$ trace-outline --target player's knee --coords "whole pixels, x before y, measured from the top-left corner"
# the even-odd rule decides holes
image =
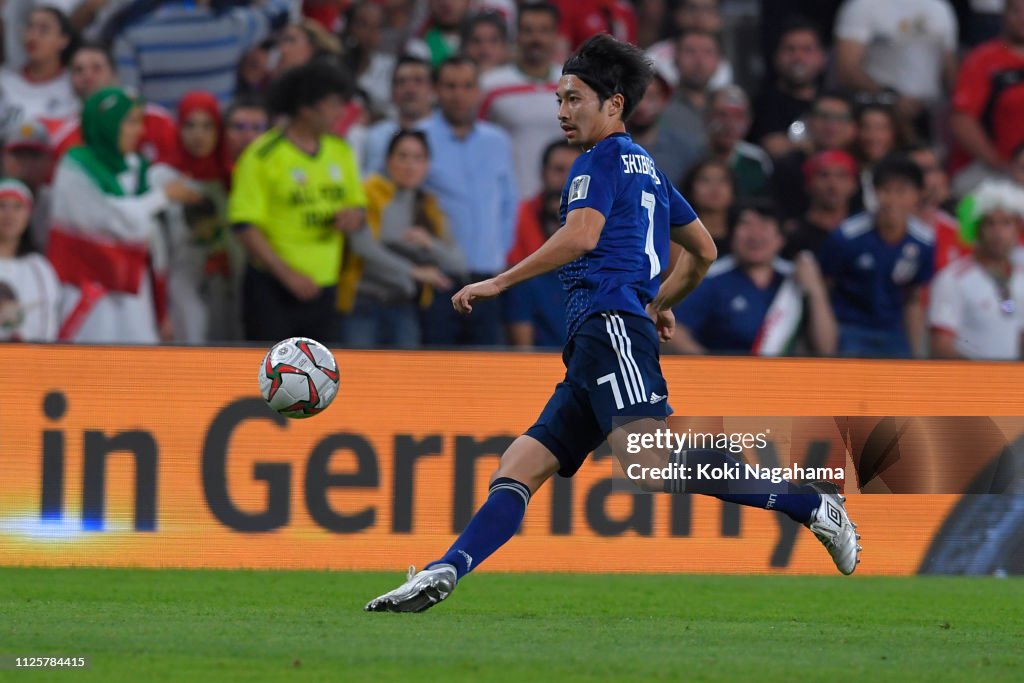
[[[503,477],[510,478],[525,484],[534,492],[559,469],[559,463],[552,453],[535,439],[525,436],[521,436],[510,446],[502,456],[499,466],[491,476],[491,482]]]

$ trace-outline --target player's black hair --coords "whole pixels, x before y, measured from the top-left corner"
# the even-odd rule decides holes
[[[432,154],[426,134],[419,130],[405,129],[401,129],[394,134],[389,143],[386,150],[386,158],[390,158],[396,148],[401,141],[407,138],[417,139],[423,145],[428,157]]]
[[[524,3],[519,7],[518,14],[517,26],[521,26],[522,17],[528,13],[544,13],[550,15],[556,25],[560,23],[561,19],[561,13],[557,6],[549,2],[538,2],[534,1]]]
[[[347,99],[352,95],[352,84],[347,72],[334,63],[318,58],[308,63],[288,70],[271,83],[267,96],[267,109],[271,116],[283,115],[294,116],[301,108],[314,106],[331,95],[338,95]]]
[[[44,12],[49,14],[57,21],[61,35],[68,38],[68,42],[59,55],[61,66],[67,66],[73,53],[77,48],[79,41],[79,37],[66,13],[56,7],[44,4],[40,4],[31,9],[30,14],[34,12]]]
[[[439,82],[441,75],[445,69],[453,67],[464,66],[468,65],[473,67],[479,76],[479,65],[472,58],[462,54],[455,54],[443,60],[435,69],[433,74],[433,78],[435,85]]]
[[[496,12],[489,11],[476,14],[467,19],[463,26],[461,37],[463,47],[467,43],[474,30],[479,26],[484,24],[488,24],[494,27],[498,32],[503,43],[508,43],[509,39],[509,35],[508,26],[503,16]]]
[[[654,75],[653,65],[639,48],[604,34],[597,34],[586,41],[565,63],[562,70],[562,75],[574,75],[594,90],[598,97],[599,105],[603,106],[604,101],[618,93],[623,96],[624,102],[621,119],[626,121],[642,98]]]
[[[878,162],[873,171],[873,184],[876,189],[881,187],[894,180],[903,180],[912,184],[920,191],[924,189],[924,176],[920,167],[908,156],[902,153],[892,153],[883,158]]]
[[[545,147],[542,156],[541,170],[543,170],[548,164],[553,154],[560,149],[567,149],[572,150],[576,149],[567,140],[561,139],[556,139]]]
[[[106,61],[112,72],[116,74],[116,63],[109,49],[102,44],[90,41],[82,41],[75,46],[67,59],[69,64],[78,53],[88,51],[99,53]]]

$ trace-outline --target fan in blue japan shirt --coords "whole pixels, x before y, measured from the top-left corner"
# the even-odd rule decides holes
[[[923,179],[920,169],[907,157],[898,154],[879,163],[873,176],[879,207],[877,213],[856,215],[841,224],[824,242],[818,254],[823,274],[831,285],[831,301],[840,329],[839,353],[843,355],[875,357],[904,357],[921,352],[925,327],[921,289],[933,276],[934,250],[934,235],[931,229],[912,215],[920,201]]]

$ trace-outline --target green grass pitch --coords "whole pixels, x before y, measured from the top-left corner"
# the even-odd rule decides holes
[[[256,681],[647,681],[1024,681],[1024,581],[1019,579],[598,575],[481,573],[466,580],[449,601],[422,615],[363,614],[362,603],[399,582],[401,574],[308,572],[58,569],[0,569],[0,655],[89,655],[92,667],[78,671],[0,671],[1,681],[205,682]]]

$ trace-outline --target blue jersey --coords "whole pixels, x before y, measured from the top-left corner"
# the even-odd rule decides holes
[[[906,235],[896,244],[884,242],[875,227],[873,218],[868,214],[859,214],[848,219],[832,232],[821,246],[818,256],[823,276],[833,281],[832,304],[838,322],[879,330],[902,330],[904,305],[913,286],[926,283],[932,278],[934,258],[934,235],[930,228],[915,218],[911,218]]]
[[[792,273],[793,267],[790,262],[778,258],[773,264],[775,273],[769,287],[760,289],[738,265],[732,256],[727,256],[713,264],[704,279],[693,292],[673,310],[679,324],[688,328],[695,340],[710,351],[750,353],[761,329],[766,315],[785,278]]]
[[[605,224],[595,249],[561,268],[558,274],[567,292],[567,332],[570,339],[585,319],[597,313],[614,310],[643,316],[647,305],[657,293],[662,270],[669,266],[669,226],[684,225],[697,219],[693,209],[656,167],[650,156],[625,133],[614,133],[578,157],[571,170],[561,200],[561,222],[564,226],[568,212],[581,208],[591,208],[605,216]]]

